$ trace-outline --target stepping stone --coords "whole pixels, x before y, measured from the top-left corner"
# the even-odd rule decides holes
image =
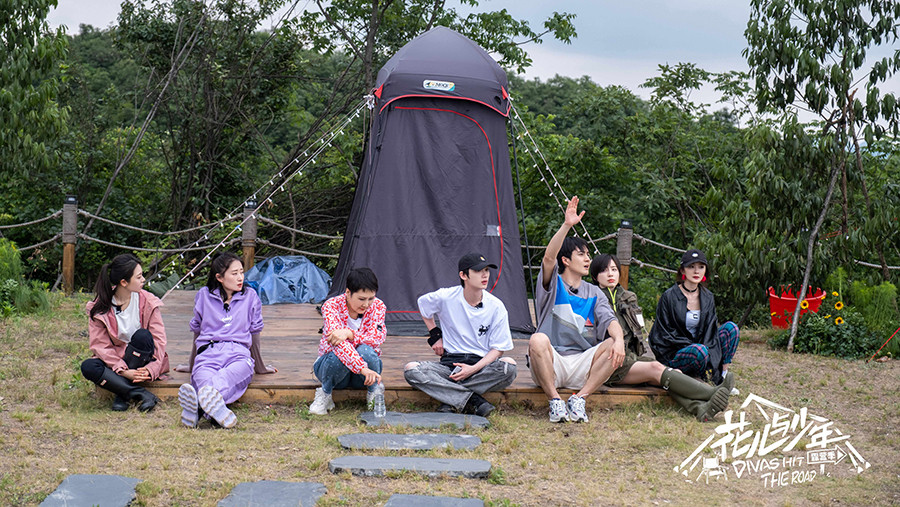
[[[125,507],[131,504],[136,497],[135,486],[143,480],[116,475],[96,475],[74,474],[65,478],[55,491],[45,498],[40,505],[49,507],[85,505],[105,507]]]
[[[457,450],[465,449],[469,450],[477,447],[481,444],[481,440],[478,436],[441,434],[392,434],[359,433],[355,434],[342,435],[337,438],[344,448],[351,449],[376,450],[428,450],[438,448],[449,448]]]
[[[484,502],[476,498],[467,498],[445,497],[421,495],[393,494],[388,500],[384,507],[484,507]]]
[[[333,473],[340,473],[346,471],[358,476],[383,476],[390,472],[410,471],[430,477],[438,477],[444,475],[452,477],[477,478],[486,478],[490,472],[491,466],[490,462],[484,460],[395,457],[371,456],[346,456],[333,459],[329,463],[329,470]]]
[[[311,507],[315,505],[318,499],[326,493],[325,484],[313,482],[289,482],[264,480],[256,482],[246,482],[238,484],[225,498],[217,503],[218,507]]]
[[[373,412],[369,411],[361,414],[360,419],[369,426],[408,426],[418,428],[438,428],[444,425],[449,424],[459,428],[464,428],[468,426],[475,428],[487,428],[490,424],[487,418],[479,416],[453,413],[425,412],[409,413],[387,412],[384,418],[376,418]]]

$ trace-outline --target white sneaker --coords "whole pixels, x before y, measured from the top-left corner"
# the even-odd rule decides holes
[[[567,422],[568,418],[566,404],[563,400],[557,398],[549,400],[549,419],[551,423]]]
[[[197,427],[199,418],[198,409],[198,398],[197,393],[191,384],[185,383],[180,386],[178,393],[178,397],[179,403],[182,409],[181,420],[182,424],[190,428]]]
[[[314,401],[312,403],[309,408],[309,413],[317,415],[327,415],[329,411],[335,407],[331,393],[325,393],[321,387],[316,389]]]
[[[236,415],[229,409],[228,409],[220,392],[211,386],[207,385],[200,388],[198,394],[200,407],[211,417],[224,428],[232,428],[236,423]]]
[[[568,416],[569,421],[574,422],[588,422],[588,417],[585,410],[585,399],[573,394],[568,400],[567,404]]]

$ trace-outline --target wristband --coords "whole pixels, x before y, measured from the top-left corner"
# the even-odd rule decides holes
[[[428,342],[429,346],[433,346],[437,341],[442,339],[442,332],[441,328],[436,326],[429,331],[429,335]]]

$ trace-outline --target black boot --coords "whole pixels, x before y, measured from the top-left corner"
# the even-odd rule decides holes
[[[117,374],[107,367],[103,373],[97,385],[114,393],[123,400],[136,402],[140,411],[145,412],[153,409],[158,401],[157,397],[142,387],[137,387],[127,379]]]
[[[111,407],[112,411],[126,411],[129,407],[128,401],[123,398],[123,397],[119,395],[115,395],[115,397]]]

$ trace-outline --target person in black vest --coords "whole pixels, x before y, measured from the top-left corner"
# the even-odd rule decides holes
[[[739,341],[739,330],[736,324],[729,321],[719,326],[714,296],[706,286],[709,275],[709,265],[704,252],[692,248],[682,256],[681,263],[676,275],[676,284],[664,292],[657,305],[656,319],[649,336],[650,345],[657,360],[670,367],[679,369],[688,375],[717,383],[722,382],[735,354]],[[737,389],[732,389],[731,394],[738,394]]]

